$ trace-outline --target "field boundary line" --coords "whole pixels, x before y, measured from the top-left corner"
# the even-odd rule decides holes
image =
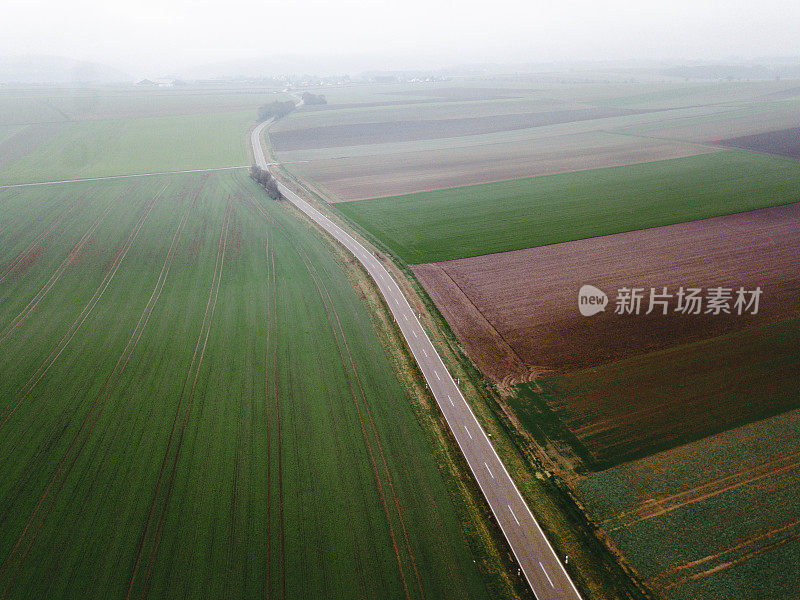
[[[59,180],[40,182],[34,182],[0,185],[0,190],[13,188],[39,186],[54,185],[61,184],[112,180],[130,178],[135,178],[165,175],[200,173],[229,170],[246,169],[250,168],[249,164],[240,166],[220,167],[200,169],[154,172],[135,174],[129,174],[106,176],[90,178],[82,178],[63,180]]]

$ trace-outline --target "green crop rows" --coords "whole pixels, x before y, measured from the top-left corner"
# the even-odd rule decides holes
[[[0,474],[0,596],[11,598],[75,597],[226,598],[282,597],[297,598],[486,598],[485,583],[473,561],[428,443],[377,339],[364,307],[324,245],[302,224],[269,199],[242,173],[223,172],[63,185],[0,190]]]

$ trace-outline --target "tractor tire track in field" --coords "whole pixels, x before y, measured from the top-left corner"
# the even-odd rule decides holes
[[[0,333],[0,342],[2,342],[30,313],[41,301],[53,287],[70,264],[79,254],[88,241],[92,238],[99,225],[104,221],[112,209],[127,192],[127,191],[110,202],[106,209],[94,222],[69,252],[67,256],[62,262],[50,278],[24,308],[19,314],[15,316],[12,320]]]
[[[138,236],[153,208],[168,185],[164,186],[151,200],[147,202],[142,213],[130,233],[122,248],[118,251],[108,269],[104,278],[89,301],[50,353],[11,401],[5,405],[0,413],[0,429],[1,431],[20,405],[29,395],[34,388],[70,343],[87,319],[108,288],[128,252]]]
[[[345,447],[350,447],[349,457],[345,458],[342,451],[343,446],[339,431],[336,426],[331,426],[331,432],[335,444],[338,469],[340,476],[345,479],[346,464],[355,464],[357,460],[355,451],[351,444],[346,444]],[[364,517],[365,525],[370,533],[370,539],[374,541],[372,520],[366,503],[367,493],[360,479],[356,476],[356,485],[359,493],[364,502]],[[365,570],[362,559],[359,553],[355,553],[354,558],[358,575],[362,598],[368,598]],[[334,406],[329,407],[329,414],[332,423],[342,420],[347,411],[345,400],[337,395],[339,407],[338,412]],[[295,442],[299,447],[301,443],[296,428],[298,420],[293,420],[292,425]],[[317,561],[325,565],[325,559],[322,549],[317,548]],[[355,528],[352,528],[353,548],[357,548],[359,540]],[[314,496],[315,481],[312,475],[308,480],[310,492]],[[322,574],[324,580],[323,584],[327,587],[328,579],[328,572],[324,568]],[[274,261],[274,251],[273,254],[273,289],[276,289]],[[277,303],[274,307],[274,319],[277,329]],[[385,579],[380,572],[381,583],[385,586]],[[345,428],[348,426],[343,422],[339,422],[341,427]],[[292,405],[293,413],[299,414]],[[274,382],[277,390],[277,378]],[[299,460],[297,469],[300,470]],[[313,515],[317,517],[316,510]],[[276,355],[276,368],[277,366],[277,354]],[[277,345],[274,351],[277,353]],[[277,369],[274,374],[277,377]]]
[[[380,498],[386,519],[406,598],[411,598],[402,564],[383,486],[362,411],[344,356],[343,343],[349,358],[350,365],[361,389],[362,399],[366,405],[366,400],[357,370],[351,356],[342,325],[327,287],[310,259],[283,227],[269,215],[255,198],[248,194],[250,200],[269,222],[276,226],[291,243],[312,279],[325,308],[329,323],[336,342],[341,363],[345,372],[361,426],[362,433],[369,455]],[[405,539],[407,550],[412,563],[421,597],[425,598],[416,564],[416,561],[407,536],[403,518],[379,438],[369,408],[365,406],[375,438],[393,496]]]
[[[0,282],[4,281],[6,277],[21,265],[25,261],[36,255],[37,251],[41,249],[44,243],[51,235],[59,224],[70,214],[84,197],[78,197],[73,200],[62,213],[50,222],[47,227],[38,234],[35,239],[7,265],[0,274]]]
[[[316,277],[315,272],[310,269],[303,254],[293,239],[280,223],[273,219],[253,196],[248,195],[248,198],[253,205],[267,220],[280,230],[293,247],[303,263],[316,287],[321,299],[336,342],[345,375],[348,381],[355,405],[360,423],[362,435],[369,456],[378,493],[380,499],[397,563],[406,598],[410,598],[409,592],[393,528],[386,501],[382,483],[378,472],[377,465],[358,401],[344,360],[340,342],[331,315],[329,308]]]
[[[7,597],[14,582],[17,573],[32,547],[64,485],[86,444],[110,397],[115,390],[130,359],[140,340],[163,290],[169,274],[184,229],[205,180],[204,178],[192,193],[192,198],[182,214],[163,263],[157,282],[123,351],[100,391],[94,403],[84,418],[79,428],[51,478],[6,561],[0,569],[0,583],[9,565],[44,503],[51,489],[71,455],[87,425],[89,425],[46,509],[16,568],[3,597]],[[94,418],[89,422],[94,413]]]
[[[322,285],[337,324],[347,355],[349,363],[353,371],[376,442],[378,449],[378,453],[381,459],[400,522],[408,553],[411,560],[421,597],[425,598],[419,575],[415,557],[410,544],[402,512],[379,435],[363,387],[359,374],[353,359],[345,333],[338,314],[333,304],[333,300],[327,287],[305,250],[301,248],[301,251],[305,257],[307,264],[310,265]]]
[[[222,277],[232,204],[229,197],[226,207],[218,242],[217,255],[206,307],[203,319],[188,372],[183,384],[165,453],[162,462],[151,505],[144,526],[137,556],[131,575],[125,599],[131,596],[141,562],[151,523],[157,505],[167,466],[185,395],[186,399],[184,414],[177,441],[169,477],[166,483],[166,489],[142,586],[140,599],[146,596],[155,556],[158,548],[174,483],[175,475],[195,390],[211,329]]]
[[[256,214],[260,214],[270,223],[280,230],[286,239],[296,247],[292,239],[289,235],[283,228],[281,224],[276,221],[267,213],[263,209],[254,198],[248,197],[248,205]],[[277,315],[277,298],[274,290],[277,290],[276,273],[273,251],[272,256],[272,273],[273,303],[272,308],[274,316],[273,321],[275,324],[275,335],[277,340],[278,316]],[[339,462],[339,469],[342,473],[344,461],[341,456],[341,442],[335,428],[333,428],[333,434],[335,439],[337,450],[337,458]],[[363,566],[360,557],[356,556],[363,595],[366,598],[366,584]],[[365,518],[369,530],[372,531],[372,524],[366,502],[367,494],[361,487],[361,496],[364,500],[364,508]],[[278,384],[277,377],[277,341],[273,347],[275,369],[272,372],[274,380],[274,387],[277,395]],[[282,550],[283,582],[284,586],[283,591],[285,598],[285,546]],[[346,410],[344,402],[340,401],[340,406],[342,415]],[[353,452],[350,458],[351,462],[355,462],[357,460]],[[331,411],[331,418],[333,421],[336,417],[335,411]],[[358,540],[354,537],[353,540],[354,547],[357,547]],[[275,402],[277,411],[278,400],[276,395]],[[313,487],[313,479],[309,478],[310,484]],[[323,577],[327,579],[327,573],[323,573]],[[381,580],[384,581],[382,572],[380,574]],[[294,436],[297,441],[298,437],[295,432]],[[297,469],[301,468],[298,461]],[[391,524],[389,521],[389,527],[391,531]],[[295,421],[293,421],[293,428],[294,430]],[[377,476],[373,471],[373,477]],[[379,479],[377,484],[381,485]],[[291,377],[291,371],[288,376]],[[283,521],[281,525],[283,530]],[[352,533],[355,535],[355,529]],[[291,380],[289,384],[291,388]]]
[[[271,538],[270,534],[271,528],[271,469],[270,450],[271,446],[270,425],[270,403],[269,380],[271,371],[269,367],[270,357],[270,333],[274,324],[277,338],[277,328],[271,317],[270,274],[270,257],[269,238],[267,238],[266,246],[267,264],[267,330],[265,363],[266,369],[265,388],[266,410],[267,470],[266,527],[266,598],[269,600],[270,595],[271,573]],[[276,293],[273,287],[272,294]],[[277,345],[277,339],[273,342]]]
[[[701,579],[732,567],[738,566],[766,553],[773,551],[795,541],[800,539],[800,520],[796,520],[789,523],[759,533],[736,544],[711,555],[669,568],[667,570],[645,580],[646,585],[651,588],[668,590],[678,588],[689,581]],[[696,571],[700,567],[703,571]]]
[[[237,529],[236,509],[239,504],[239,474],[241,467],[242,454],[249,451],[249,460],[247,464],[254,464],[256,460],[252,449],[256,447],[253,424],[256,412],[255,393],[255,387],[249,405],[242,403],[238,420],[237,437],[237,447],[235,452],[228,543],[226,562],[226,566],[229,576],[235,575],[234,570],[234,563],[236,549],[242,535],[247,538],[247,546],[249,546],[249,532],[246,528],[244,534],[240,533]],[[270,321],[268,314],[266,322],[267,326],[266,345],[267,350],[265,362],[266,382],[264,387],[268,390],[269,367],[268,358]],[[267,235],[265,242],[265,256],[269,257],[269,243]],[[233,595],[226,582],[226,597]],[[269,264],[267,259],[267,280],[269,280]],[[267,301],[269,301],[269,287],[267,287],[266,294]],[[268,422],[267,417],[267,439],[269,439]],[[267,444],[267,456],[270,448]],[[269,461],[267,457],[267,468],[269,468]],[[268,561],[266,567],[268,572],[269,567]],[[267,482],[270,477],[267,472]],[[267,530],[270,525],[267,521]],[[267,503],[267,515],[269,509]],[[269,593],[267,588],[267,598]]]
[[[281,559],[282,599],[286,598],[285,541],[283,486],[282,453],[279,398],[277,372],[278,368],[278,333],[277,310],[277,293],[274,250],[270,252],[272,282],[272,322],[274,326],[273,363],[273,389],[276,420],[275,426],[276,430],[278,457],[278,482],[280,517]]]
[[[625,529],[643,521],[658,517],[691,504],[705,501],[713,497],[798,468],[800,464],[800,453],[791,453],[761,464],[747,467],[735,473],[706,482],[698,486],[660,498],[656,498],[643,502],[611,519],[606,520],[600,524],[612,532]],[[613,520],[614,525],[609,527]]]

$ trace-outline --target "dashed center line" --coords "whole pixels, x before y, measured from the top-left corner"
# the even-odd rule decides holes
[[[426,358],[427,356],[428,358],[428,355],[425,349],[423,347],[423,352]]]
[[[438,373],[438,371],[434,370],[434,372],[437,378],[437,380],[440,380],[441,382],[441,379]]]
[[[509,505],[507,505],[509,509],[509,510],[512,515],[518,526],[520,525],[520,523],[517,518],[509,503]]]
[[[555,587],[546,570],[540,560],[539,564],[546,577],[552,588],[556,588]]]
[[[417,338],[418,337],[416,331],[412,330],[412,332],[415,338]]]
[[[486,462],[484,462],[485,465],[487,470],[492,478],[493,479],[495,478],[491,470]]]
[[[450,395],[449,394],[447,395],[449,402],[450,400],[451,406],[454,406],[454,403]]]
[[[466,425],[464,427],[470,438],[473,439],[471,434],[469,430]]]
[[[408,321],[408,317],[405,313],[404,316],[404,320]]]

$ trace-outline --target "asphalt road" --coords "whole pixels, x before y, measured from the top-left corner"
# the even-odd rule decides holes
[[[362,264],[378,286],[413,354],[466,460],[509,544],[525,577],[538,600],[564,600],[581,598],[577,590],[479,423],[397,284],[379,260],[350,235],[303,199],[279,182],[278,188],[284,196],[349,250]],[[263,130],[269,125],[269,121],[258,125],[250,134],[256,165],[268,168],[260,140]]]

